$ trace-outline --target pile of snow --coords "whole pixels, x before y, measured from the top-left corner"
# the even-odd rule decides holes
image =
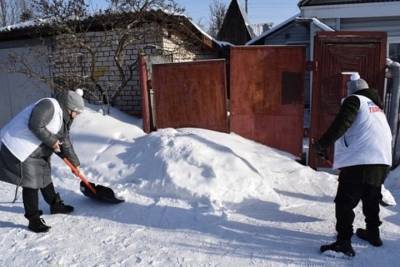
[[[385,183],[386,187],[391,189],[394,190],[400,190],[400,166],[397,167],[397,168],[390,172],[387,178]]]
[[[326,173],[322,175],[309,168],[297,163],[292,155],[262,145],[234,134],[229,134],[200,129],[162,129],[146,136],[130,117],[117,120],[109,116],[103,116],[94,110],[89,110],[80,116],[73,126],[72,133],[77,153],[82,159],[82,169],[91,181],[108,185],[114,185],[125,190],[118,192],[128,199],[131,190],[155,199],[165,197],[183,200],[194,206],[209,206],[217,209],[239,204],[246,200],[257,199],[262,201],[275,203],[284,208],[294,203],[285,197],[281,197],[277,191],[284,191],[289,194],[301,190],[303,194],[309,194],[317,196],[330,196],[335,190],[335,177]],[[320,184],[325,181],[331,181],[332,186],[321,187]],[[122,116],[114,111],[112,115]],[[56,168],[66,168],[61,164]]]

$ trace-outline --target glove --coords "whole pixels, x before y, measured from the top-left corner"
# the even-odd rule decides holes
[[[316,152],[318,156],[324,159],[328,158],[327,157],[327,148],[322,146],[319,142],[315,142],[317,143],[313,144],[313,148]]]

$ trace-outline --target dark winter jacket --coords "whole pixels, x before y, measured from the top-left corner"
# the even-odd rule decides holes
[[[342,104],[339,112],[328,129],[319,140],[318,144],[321,148],[325,148],[334,143],[351,127],[356,118],[360,105],[360,101],[358,97],[354,96],[348,96]],[[379,165],[376,164],[372,165],[360,165],[342,168],[338,181],[352,183],[364,183],[376,186],[382,185],[390,167],[386,165]],[[364,96],[370,99],[383,110],[383,104],[376,90],[372,89],[364,89],[355,92],[354,94]]]
[[[53,105],[50,100],[44,99],[37,104],[33,109],[27,126],[42,143],[24,162],[20,162],[4,145],[1,146],[0,155],[0,178],[1,180],[25,187],[36,189],[45,187],[51,183],[51,169],[50,158],[53,153],[52,145],[58,140],[62,142],[61,149],[61,153],[71,161],[76,166],[80,165],[79,160],[75,153],[69,137],[69,132],[72,120],[62,101],[58,101],[63,111],[63,124],[60,131],[55,135],[51,133],[45,128],[52,118],[55,111]]]

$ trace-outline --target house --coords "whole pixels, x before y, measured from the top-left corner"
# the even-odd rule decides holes
[[[301,16],[306,18],[309,17],[316,17],[324,23],[338,31],[384,31],[388,33],[389,55],[393,60],[400,61],[400,1],[396,0],[366,0],[362,1],[348,0],[341,1],[337,0],[324,1],[318,0],[304,0],[299,3],[301,11]]]
[[[334,0],[301,0],[298,4],[300,12],[248,42],[247,45],[302,45],[306,47],[308,61],[313,61],[314,51],[314,37],[317,32],[322,31],[382,31],[387,32],[389,45],[388,56],[394,60],[400,60],[400,19],[400,0]],[[307,109],[310,107],[312,86],[312,74],[308,72],[306,78],[307,87],[305,103]],[[306,128],[309,124],[309,120],[306,119]]]
[[[299,13],[248,42],[247,45],[274,44],[302,44],[307,46],[308,54],[308,58],[312,60],[313,37],[317,31],[384,31],[388,33],[389,55],[393,60],[400,60],[400,0],[301,0],[298,5],[301,13]]]
[[[247,18],[246,12],[241,6],[238,2],[238,0],[232,0],[225,15],[222,26],[218,34],[217,38],[218,40],[228,42],[235,45],[242,45],[244,44],[256,36]]]
[[[382,97],[386,91],[386,106],[391,111],[387,114],[390,118],[393,112],[397,112],[389,102],[392,89],[389,82],[385,84],[385,69],[386,57],[399,61],[400,33],[400,0],[301,0],[298,4],[300,12],[248,42],[247,45],[300,45],[306,47],[307,66],[306,79],[305,110],[304,127],[308,129],[307,134],[311,141],[319,138],[331,123],[340,106],[340,99],[347,95],[345,83],[347,72],[357,71],[367,80],[370,86],[378,90]],[[320,160],[311,148],[309,152],[308,163],[314,167],[329,167],[326,163]]]
[[[218,57],[219,43],[203,31],[184,15],[173,15],[160,11],[151,11],[148,16],[155,19],[129,31],[130,35],[143,37],[134,39],[124,47],[120,55],[126,62],[126,66],[117,66],[115,60],[116,46],[115,41],[126,31],[125,22],[129,16],[135,16],[131,13],[113,14],[99,14],[83,19],[83,24],[88,27],[82,32],[78,32],[92,50],[84,49],[76,45],[76,36],[66,33],[61,34],[54,30],[55,26],[46,21],[36,22],[31,21],[0,28],[0,81],[1,85],[0,90],[0,127],[24,107],[40,98],[51,95],[56,84],[63,83],[64,88],[75,87],[83,87],[87,89],[85,94],[89,100],[103,100],[94,87],[102,87],[112,93],[121,81],[120,71],[125,72],[127,78],[126,85],[115,97],[114,106],[131,115],[141,115],[141,99],[137,67],[137,59],[139,54],[144,52],[149,56],[164,56],[175,62]],[[21,68],[24,64],[31,67],[29,71]],[[109,25],[104,26],[108,21],[115,23],[116,27]],[[11,59],[16,64],[10,67],[8,63]],[[78,81],[73,80],[73,76],[80,77]],[[90,81],[82,83],[82,77]],[[43,82],[44,77],[50,78]]]

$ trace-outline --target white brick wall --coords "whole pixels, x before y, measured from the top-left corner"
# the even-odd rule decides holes
[[[138,55],[143,47],[146,55],[155,55],[161,51],[154,48],[157,47],[172,52],[173,56],[175,62],[192,60],[204,58],[212,58],[216,56],[209,52],[205,52],[198,48],[199,45],[183,45],[182,39],[175,35],[168,37],[164,37],[159,27],[150,24],[137,30],[131,34],[144,37],[133,41],[125,50],[123,54],[127,62],[126,66],[137,60]],[[97,68],[96,75],[99,84],[112,90],[118,86],[120,79],[117,67],[113,59],[117,45],[116,41],[120,35],[117,31],[109,32],[89,32],[84,35],[86,41],[96,54],[96,64]],[[52,72],[54,77],[61,76],[66,73],[80,75],[84,74],[89,75],[90,58],[88,51],[74,47],[74,39],[69,35],[56,36],[51,56]],[[141,97],[138,72],[135,68],[133,78],[123,90],[115,101],[115,106],[121,110],[133,115],[137,115],[141,114]]]

